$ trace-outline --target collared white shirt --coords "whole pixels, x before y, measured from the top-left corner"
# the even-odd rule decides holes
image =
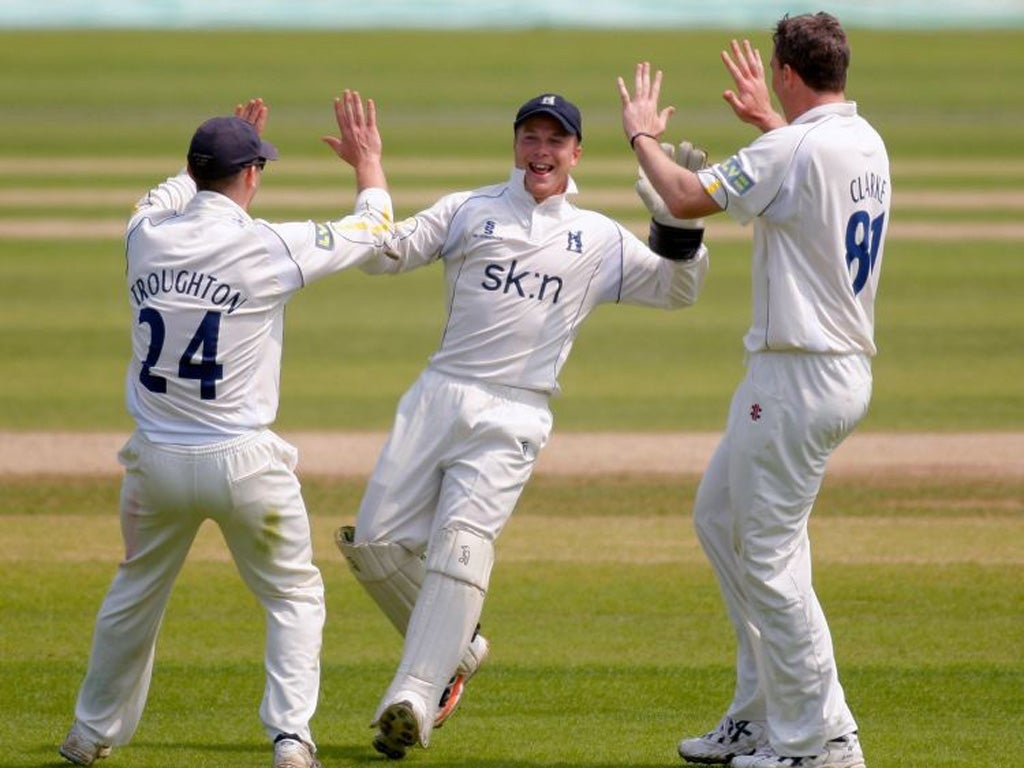
[[[567,192],[537,203],[524,186],[524,171],[514,168],[507,182],[445,196],[429,208],[397,224],[387,247],[397,259],[379,257],[360,266],[366,272],[404,272],[440,260],[444,262],[448,313],[439,346],[430,359],[430,367],[451,376],[549,393],[558,391],[558,375],[569,354],[583,320],[598,303],[616,302],[672,309],[695,302],[709,264],[704,246],[692,261],[674,262],[658,256],[628,230],[600,213],[578,208],[566,198],[578,191],[571,178]]]
[[[277,415],[285,303],[296,290],[314,281],[378,254],[392,225],[391,200],[383,189],[365,189],[356,199],[355,214],[325,224],[311,221],[277,224],[253,218],[225,195],[209,191],[196,193],[194,182],[183,174],[167,180],[142,198],[128,224],[126,240],[126,288],[132,316],[132,354],[126,377],[126,404],[139,429],[152,441],[185,444],[216,442],[269,426]]]
[[[743,343],[749,352],[794,350],[821,353],[874,355],[874,305],[889,218],[892,190],[887,152],[880,136],[858,113],[854,101],[822,105],[804,113],[789,125],[767,132],[737,154],[698,173],[707,192],[741,225],[755,220],[752,273],[753,318]]]

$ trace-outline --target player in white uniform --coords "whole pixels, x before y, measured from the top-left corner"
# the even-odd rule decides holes
[[[59,752],[70,762],[87,766],[130,740],[142,715],[151,678],[157,635],[171,589],[201,523],[209,518],[219,526],[242,578],[266,612],[266,685],[259,715],[274,748],[274,768],[312,768],[319,766],[309,724],[318,700],[322,630],[325,615],[323,581],[312,559],[309,521],[296,475],[297,451],[269,429],[277,413],[284,310],[289,297],[305,285],[376,256],[393,224],[372,100],[364,108],[358,93],[347,91],[334,105],[341,136],[324,139],[356,171],[356,213],[328,223],[303,222],[276,224],[250,217],[246,210],[259,187],[264,163],[277,157],[277,149],[260,138],[268,110],[260,99],[238,108],[234,117],[212,118],[198,128],[189,147],[187,171],[159,185],[140,200],[126,230],[127,297],[132,317],[132,355],[126,377],[127,405],[137,427],[118,457],[125,469],[120,506],[125,555],[97,617],[88,672],[77,697],[75,721]]]
[[[624,129],[652,183],[675,216],[701,216],[724,210],[740,223],[754,222],[752,323],[744,338],[748,370],[732,400],[725,433],[699,485],[694,512],[697,534],[717,574],[738,641],[737,680],[733,700],[718,727],[703,736],[680,741],[679,755],[692,762],[730,764],[736,768],[864,768],[856,725],[839,681],[829,629],[812,585],[808,519],[830,455],[867,412],[872,387],[873,315],[891,199],[889,164],[883,140],[844,96],[849,50],[845,34],[835,18],[821,13],[782,19],[775,28],[771,83],[785,114],[773,111],[760,56],[746,41],[722,56],[738,87],[724,95],[740,118],[762,129],[764,135],[728,159],[696,174],[680,170],[663,152],[656,139],[665,129],[673,108],[657,109],[661,72],[651,78],[649,64],[638,64],[633,98],[619,79]]]
[[[369,481],[354,528],[339,529],[338,543],[358,579],[406,639],[400,665],[372,720],[379,729],[373,746],[391,759],[402,758],[411,745],[427,746],[433,728],[449,715],[463,683],[487,655],[487,643],[476,631],[493,564],[494,545],[513,510],[553,425],[548,399],[558,391],[558,376],[584,319],[600,303],[624,303],[671,309],[695,302],[708,266],[701,228],[677,229],[652,223],[652,248],[602,214],[575,207],[568,198],[578,191],[569,173],[580,157],[582,133],[579,109],[557,94],[544,94],[524,104],[514,120],[514,168],[506,182],[446,196],[429,208],[398,224],[389,247],[397,259],[378,258],[361,266],[364,271],[398,273],[441,262],[445,272],[448,314],[440,343],[423,373],[401,400],[393,428]],[[456,691],[445,689],[454,674]]]

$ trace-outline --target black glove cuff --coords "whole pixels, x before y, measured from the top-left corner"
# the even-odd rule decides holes
[[[693,259],[697,254],[702,243],[704,228],[686,229],[664,225],[652,220],[650,224],[649,239],[648,243],[651,250],[660,256],[675,261],[687,261]]]

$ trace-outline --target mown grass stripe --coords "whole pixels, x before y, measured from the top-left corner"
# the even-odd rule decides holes
[[[184,166],[184,157],[151,156],[141,157],[67,157],[56,160],[52,157],[0,156],[0,173],[6,175],[22,173],[39,176],[108,175],[134,173],[169,174]],[[1024,159],[1004,159],[1000,158],[968,160],[906,159],[893,158],[891,168],[894,178],[964,175],[968,178],[991,176],[1020,180],[1024,175]],[[497,151],[493,158],[385,156],[384,163],[389,173],[434,177],[461,174],[484,174],[502,179],[507,173],[511,157]],[[297,175],[331,175],[345,173],[339,162],[326,155],[322,158],[306,157],[284,157],[274,166],[274,170]],[[597,157],[586,155],[580,165],[581,171],[588,173],[635,173],[636,161],[625,151],[621,157]]]
[[[125,220],[121,219],[79,219],[63,217],[38,219],[14,219],[0,220],[0,238],[32,241],[74,241],[118,239],[124,235]],[[1024,223],[1016,222],[907,222],[893,221],[888,232],[888,240],[912,242],[943,242],[952,239],[967,239],[990,242],[1016,242],[1024,239]],[[708,242],[743,242],[752,238],[752,229],[744,228],[720,218],[708,226]],[[647,238],[648,219],[619,219],[625,227],[640,237]]]
[[[56,186],[47,188],[23,189],[0,189],[0,210],[56,206],[67,207],[111,205],[129,207],[143,194],[136,188],[72,188]],[[920,190],[900,192],[895,204],[898,211],[915,209],[930,210],[963,210],[984,211],[996,209],[1024,209],[1024,190],[1014,189],[992,190]],[[279,185],[262,188],[254,205],[271,206],[323,206],[331,203],[331,189]],[[632,188],[611,188],[594,185],[581,191],[580,203],[596,208],[639,206],[640,202]],[[399,187],[393,190],[395,201],[405,206],[427,206],[456,188],[428,187]],[[348,201],[352,192],[347,186],[336,191],[337,201]]]

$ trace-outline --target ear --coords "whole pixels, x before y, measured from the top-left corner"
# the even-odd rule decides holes
[[[783,80],[783,82],[787,88],[791,88],[796,85],[803,83],[802,79],[796,71],[788,64],[784,64],[781,69],[781,73]]]
[[[583,149],[582,145],[577,139],[572,153],[571,166],[576,166],[581,156]]]

